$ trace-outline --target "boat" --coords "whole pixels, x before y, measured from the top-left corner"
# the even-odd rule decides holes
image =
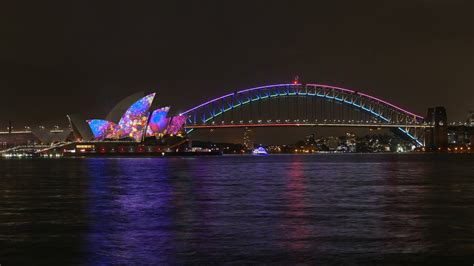
[[[254,155],[268,155],[268,153],[265,148],[261,147],[259,147],[255,149],[252,151],[253,156]]]

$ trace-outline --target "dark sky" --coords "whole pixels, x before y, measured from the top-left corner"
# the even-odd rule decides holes
[[[0,91],[0,124],[3,128],[11,118],[17,127],[27,124],[50,123],[66,124],[65,115],[69,113],[83,113],[86,118],[103,118],[116,102],[132,93],[142,90],[158,92],[157,100],[164,104],[171,104],[175,111],[184,110],[207,99],[233,91],[259,85],[287,82],[299,73],[304,82],[317,82],[357,89],[394,102],[424,116],[428,106],[443,105],[447,107],[450,120],[464,120],[468,111],[474,107],[474,1],[442,0],[276,1],[84,1],[4,1],[0,7]]]

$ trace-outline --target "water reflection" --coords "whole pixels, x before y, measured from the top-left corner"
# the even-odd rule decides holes
[[[287,177],[288,176],[284,198],[287,203],[287,207],[285,211],[283,224],[281,230],[286,236],[285,241],[292,253],[301,253],[311,248],[311,230],[312,224],[309,218],[310,215],[307,202],[308,198],[308,184],[305,184],[305,179],[310,177],[304,175],[303,169],[304,167],[301,157],[295,157],[293,161],[289,164]]]
[[[242,264],[276,263],[283,264],[305,263],[310,264],[341,263],[379,264],[384,263],[437,263],[441,261],[472,263],[474,225],[474,188],[472,156],[390,155],[318,155],[314,156],[269,156],[265,157],[235,156],[204,158],[107,159],[103,158],[76,160],[0,160],[0,263],[11,264],[204,264],[211,262]]]
[[[171,215],[170,204],[172,200],[172,192],[169,180],[167,160],[159,161],[136,160],[104,159],[88,159],[86,164],[89,172],[88,206],[90,227],[86,235],[85,247],[87,261],[92,264],[107,264],[113,261],[119,264],[125,264],[133,261],[145,264],[165,262],[169,263],[170,254],[175,253],[173,242],[174,227]]]

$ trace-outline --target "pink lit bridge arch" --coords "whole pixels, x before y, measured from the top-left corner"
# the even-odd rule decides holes
[[[279,84],[256,87],[233,92],[207,101],[181,113],[186,119],[185,129],[189,133],[196,129],[213,128],[262,127],[316,126],[347,127],[392,128],[402,136],[408,138],[418,146],[423,146],[424,128],[432,126],[424,122],[424,118],[399,106],[379,98],[358,91],[322,84],[307,84],[294,83],[290,84]]]

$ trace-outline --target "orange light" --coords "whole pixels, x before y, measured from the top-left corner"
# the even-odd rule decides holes
[[[294,85],[298,84],[298,82],[299,81],[295,80],[293,82]]]

